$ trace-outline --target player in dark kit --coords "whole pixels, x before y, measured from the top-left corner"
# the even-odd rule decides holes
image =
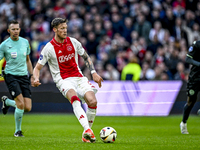
[[[197,100],[197,95],[200,90],[200,41],[194,41],[192,45],[193,46],[190,46],[187,54],[186,61],[187,63],[192,64],[187,85],[187,102],[184,107],[182,122],[180,124],[181,133],[184,134],[189,134],[188,130],[187,129],[187,121],[189,117],[191,110],[192,109],[194,105]]]

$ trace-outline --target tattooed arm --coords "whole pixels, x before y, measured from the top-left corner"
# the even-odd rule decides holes
[[[95,71],[93,63],[91,59],[87,53],[85,51],[84,54],[81,56],[84,60],[86,65],[89,69],[91,71],[91,75],[92,74],[97,72]]]
[[[85,51],[83,55],[80,56],[84,59],[86,65],[89,69],[91,72],[93,79],[97,84],[98,82],[98,86],[101,87],[101,82],[103,82],[103,80],[96,72],[92,61],[88,54],[87,54]]]

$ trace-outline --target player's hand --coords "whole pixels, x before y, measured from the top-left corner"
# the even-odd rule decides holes
[[[42,84],[39,82],[39,79],[34,79],[32,83],[31,81],[31,85],[34,87],[37,87]]]
[[[92,75],[93,79],[97,84],[98,82],[98,85],[101,89],[102,84],[101,86],[101,82],[103,82],[103,80],[97,73],[93,73]]]
[[[31,82],[31,86],[33,84],[34,80],[33,75],[31,75],[29,79]]]

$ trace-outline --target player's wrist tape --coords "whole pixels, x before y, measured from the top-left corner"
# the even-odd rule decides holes
[[[96,72],[97,71],[93,70],[92,69],[91,74],[96,73]]]

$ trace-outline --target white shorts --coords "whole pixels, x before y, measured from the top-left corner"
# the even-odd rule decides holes
[[[92,85],[86,77],[70,77],[63,80],[60,80],[56,85],[57,87],[64,96],[65,98],[66,96],[66,95],[68,91],[68,90],[73,89],[74,89],[78,96],[82,102],[83,103],[85,103],[84,97],[85,93],[89,91],[93,91],[96,95],[97,91],[97,90],[94,85]]]

